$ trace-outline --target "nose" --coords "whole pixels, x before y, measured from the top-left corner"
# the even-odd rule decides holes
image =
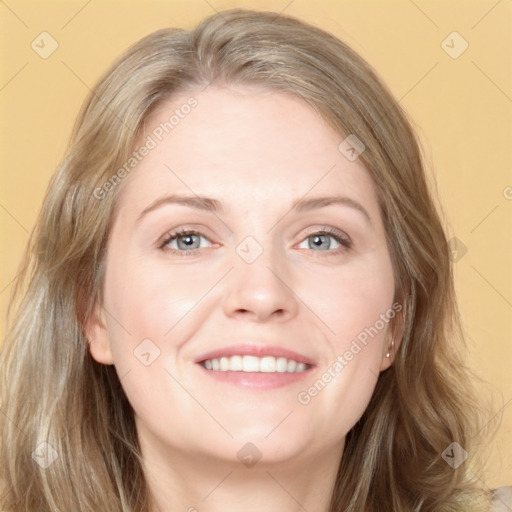
[[[269,249],[265,249],[261,255],[250,264],[236,254],[234,258],[234,268],[229,274],[227,282],[227,292],[224,302],[224,311],[227,316],[234,318],[245,318],[258,322],[263,322],[273,318],[280,321],[286,321],[294,317],[297,313],[298,308],[297,297],[293,289],[293,284],[290,272],[287,271],[285,262]]]

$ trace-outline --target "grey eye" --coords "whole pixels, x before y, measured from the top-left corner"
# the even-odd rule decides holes
[[[301,243],[308,242],[308,246],[300,248],[314,249],[318,249],[321,251],[335,249],[341,246],[333,235],[317,233],[317,234],[310,235]],[[331,244],[331,240],[334,240],[335,245]]]
[[[169,238],[165,243],[165,246],[175,250],[182,251],[192,250],[207,247],[207,245],[201,245],[201,239],[209,242],[206,238],[200,234],[195,232],[183,232],[179,233],[176,233]]]

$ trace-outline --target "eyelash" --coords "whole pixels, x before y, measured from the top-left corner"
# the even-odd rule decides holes
[[[328,235],[335,239],[339,243],[341,247],[334,250],[324,251],[315,251],[311,249],[307,249],[317,253],[326,253],[325,256],[337,256],[352,249],[352,242],[349,237],[336,229],[328,227],[326,227],[318,231],[315,231],[305,236],[305,237],[302,241],[314,235]],[[164,251],[179,255],[185,257],[196,255],[200,249],[186,250],[183,251],[169,248],[168,244],[177,238],[188,235],[198,235],[208,240],[209,239],[197,231],[185,229],[181,229],[167,234],[162,242],[158,244],[158,248]],[[314,256],[320,258],[320,254]]]

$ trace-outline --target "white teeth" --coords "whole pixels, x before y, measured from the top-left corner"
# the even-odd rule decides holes
[[[274,357],[268,356],[260,359],[259,364],[259,371],[262,372],[266,372],[270,373],[272,372],[276,372],[276,360]]]
[[[229,368],[233,371],[242,371],[243,369],[243,363],[242,356],[237,355],[230,358],[229,359]]]
[[[259,358],[255,356],[250,356],[244,355],[242,358],[242,371],[247,372],[258,372],[259,370]]]
[[[235,356],[206,360],[202,364],[207,370],[222,371],[264,372],[269,373],[282,372],[293,373],[303,372],[310,367],[304,363],[298,363],[297,361],[283,357],[276,358],[272,356],[265,356],[260,358],[256,356],[244,355],[245,356],[235,355]]]
[[[276,359],[276,368],[275,368],[277,372],[286,372],[287,370],[288,364],[287,359],[283,357],[280,357]]]
[[[287,371],[290,372],[295,372],[297,366],[297,362],[293,360],[289,360],[287,364]]]

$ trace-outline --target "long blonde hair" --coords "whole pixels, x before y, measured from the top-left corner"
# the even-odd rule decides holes
[[[466,471],[467,463],[454,470],[441,455],[454,441],[472,455],[479,426],[478,407],[463,359],[464,340],[456,304],[449,245],[427,181],[419,143],[403,110],[369,65],[347,45],[328,33],[290,16],[233,8],[207,18],[192,30],[166,29],[152,33],[131,47],[103,76],[84,103],[72,133],[67,153],[52,179],[25,254],[11,300],[11,320],[1,355],[0,422],[0,478],[4,486],[1,502],[4,511],[147,511],[149,505],[133,414],[114,367],[97,363],[90,355],[83,326],[95,303],[100,302],[105,249],[120,187],[98,200],[97,192],[129,158],[144,121],[155,108],[176,93],[217,84],[251,84],[295,95],[310,104],[343,138],[351,133],[364,143],[365,149],[360,157],[371,173],[378,195],[396,282],[395,299],[404,305],[402,340],[392,366],[380,375],[370,405],[348,435],[332,497],[330,511],[359,512],[452,511],[459,497],[474,486]],[[54,460],[46,467],[36,463],[37,456]]]

